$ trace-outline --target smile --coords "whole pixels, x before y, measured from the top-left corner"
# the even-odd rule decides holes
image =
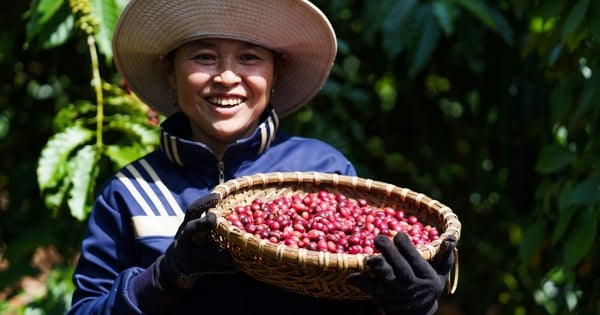
[[[235,106],[240,104],[245,101],[245,98],[241,97],[232,97],[228,98],[220,97],[209,97],[208,96],[207,101],[215,105],[220,106]]]

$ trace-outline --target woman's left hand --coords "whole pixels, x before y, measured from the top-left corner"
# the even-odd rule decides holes
[[[431,315],[437,310],[437,300],[444,288],[448,279],[450,271],[454,262],[454,250],[457,241],[453,236],[449,236],[440,246],[440,250],[431,263],[424,259],[411,242],[407,235],[403,233],[399,233],[391,240],[388,236],[380,235],[375,239],[375,246],[382,253],[366,260],[369,269],[367,273],[353,273],[347,277],[348,284],[353,285],[371,295],[385,314],[412,315]]]

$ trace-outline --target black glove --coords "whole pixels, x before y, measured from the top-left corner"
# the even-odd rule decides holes
[[[375,246],[382,254],[368,258],[366,263],[369,268],[366,273],[351,273],[347,278],[348,283],[371,295],[385,314],[406,315],[433,315],[437,309],[437,300],[446,285],[454,260],[454,249],[456,245],[456,238],[450,236],[442,242],[439,252],[430,263],[424,259],[411,242],[407,235],[399,232],[391,241],[389,237],[382,235],[377,236],[375,240]]]
[[[201,275],[223,273],[231,273],[236,271],[230,255],[226,249],[222,248],[211,239],[210,235],[212,230],[216,225],[216,214],[205,212],[219,202],[219,194],[210,193],[193,202],[187,209],[184,220],[180,226],[171,245],[167,248],[166,253],[158,258],[155,264],[155,281],[162,290],[169,293],[175,293],[192,288]]]

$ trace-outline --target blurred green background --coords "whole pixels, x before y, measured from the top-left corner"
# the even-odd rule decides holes
[[[297,134],[322,139],[338,147],[355,163],[360,176],[385,181],[427,194],[456,211],[463,225],[460,243],[460,278],[457,293],[443,296],[438,314],[600,314],[600,253],[598,223],[600,219],[600,0],[376,0],[314,0],[330,19],[339,39],[339,53],[329,81],[310,105],[283,121],[283,128]],[[73,288],[70,279],[89,210],[99,185],[119,167],[157,147],[156,123],[162,119],[125,90],[112,63],[110,44],[111,31],[125,0],[43,0],[35,1],[2,1],[0,11],[0,314],[65,314]]]

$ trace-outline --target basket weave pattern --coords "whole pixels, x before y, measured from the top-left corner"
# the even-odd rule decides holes
[[[321,190],[343,194],[350,199],[365,199],[371,207],[390,207],[404,210],[406,215],[416,215],[423,224],[435,227],[440,231],[440,238],[426,245],[420,245],[416,248],[426,260],[432,259],[438,251],[441,243],[447,236],[454,235],[459,240],[461,227],[460,221],[450,208],[422,194],[390,184],[363,178],[315,172],[260,173],[228,181],[214,188],[213,192],[220,194],[221,200],[217,206],[209,211],[217,212],[217,223],[215,239],[223,246],[228,248],[234,260],[240,269],[256,279],[276,286],[282,289],[318,298],[357,300],[370,298],[367,294],[346,283],[346,276],[353,272],[366,271],[365,259],[369,256],[361,254],[333,253],[294,248],[281,244],[273,244],[267,240],[261,239],[230,224],[224,217],[237,206],[250,204],[255,199],[259,198],[266,201],[285,195],[317,192]]]

